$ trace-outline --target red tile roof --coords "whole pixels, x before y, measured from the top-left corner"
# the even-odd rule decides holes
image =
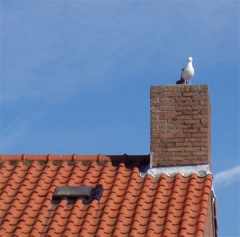
[[[207,175],[203,177],[193,174],[188,177],[183,177],[180,173],[171,178],[165,174],[155,179],[151,175],[141,178],[138,164],[149,156],[117,156],[113,157],[103,156],[51,156],[31,156],[23,155],[21,156],[0,156],[0,236],[111,236],[204,236],[205,223],[207,218],[208,204],[212,194],[212,175]],[[53,193],[58,186],[79,186],[79,185],[96,187],[101,184],[103,188],[102,196],[99,201],[94,199],[90,204],[83,204],[81,199],[72,204],[67,203],[67,200],[62,200],[57,204],[52,201]],[[127,160],[131,162],[126,165]]]

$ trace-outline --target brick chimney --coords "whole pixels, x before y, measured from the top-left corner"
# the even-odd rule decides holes
[[[152,155],[152,167],[169,166],[195,165],[204,164],[209,164],[211,168],[211,105],[207,85],[171,85],[169,86],[151,86],[150,90],[151,110],[151,142],[150,147]]]

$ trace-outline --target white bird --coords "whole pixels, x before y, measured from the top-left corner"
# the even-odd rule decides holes
[[[194,58],[190,57],[189,56],[187,66],[182,69],[182,72],[180,80],[176,83],[179,84],[188,84],[188,80],[189,82],[190,80],[194,75],[194,69],[192,63],[193,59]]]

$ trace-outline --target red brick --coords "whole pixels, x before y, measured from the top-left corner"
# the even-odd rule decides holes
[[[177,156],[184,157],[191,156],[192,153],[190,152],[176,152],[175,155]]]
[[[157,108],[163,106],[167,106],[168,105],[167,102],[162,102],[156,101],[152,103],[151,106],[152,108],[156,108],[157,106]]]
[[[191,137],[191,134],[187,133],[178,133],[180,134],[176,134],[175,137],[178,138],[187,138]]]
[[[159,138],[173,138],[174,136],[175,135],[171,133],[170,135],[170,133],[166,133],[162,134],[164,133],[159,133]]]
[[[190,142],[183,142],[181,143],[175,143],[175,146],[178,147],[192,147],[192,143]]]
[[[157,120],[153,121],[152,119],[151,123],[155,125],[165,124],[168,122],[165,120]]]
[[[162,115],[163,116],[167,115],[167,112],[165,111],[152,111],[152,113],[151,113],[153,117],[159,118],[160,116],[160,119]]]
[[[185,146],[184,151],[200,151],[200,147],[186,147]]]
[[[195,147],[207,147],[208,145],[208,143],[206,142],[192,142],[192,146]]]
[[[192,133],[192,137],[198,138],[202,138],[207,136],[207,133],[194,133],[193,135]]]
[[[193,120],[185,121],[186,124],[193,124],[195,126],[197,126],[195,125],[200,123],[200,120],[196,119],[191,119]]]
[[[193,154],[195,156],[202,156],[206,155],[206,151],[194,151]]]
[[[183,151],[183,148],[181,147],[170,147],[172,148],[167,148],[167,151],[172,152]]]
[[[185,139],[187,143],[188,141],[191,142],[200,142],[201,140],[201,138],[187,138]]]
[[[169,138],[168,141],[169,142],[175,143],[178,142],[183,142],[186,140],[183,138]]]
[[[176,111],[186,111],[187,110],[192,111],[192,106],[187,106],[183,105],[185,106],[178,106],[176,107]]]
[[[185,120],[191,119],[193,117],[190,115],[183,115],[181,116],[177,116],[177,119],[180,120],[184,121]]]

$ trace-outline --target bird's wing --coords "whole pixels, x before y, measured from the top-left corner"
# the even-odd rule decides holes
[[[186,68],[181,68],[183,69],[180,71],[182,71],[180,79],[181,81],[183,78],[182,79],[183,73],[185,69]]]

